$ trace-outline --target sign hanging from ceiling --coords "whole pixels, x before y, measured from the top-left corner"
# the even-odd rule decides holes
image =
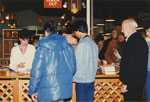
[[[62,0],[44,0],[44,8],[62,8]]]

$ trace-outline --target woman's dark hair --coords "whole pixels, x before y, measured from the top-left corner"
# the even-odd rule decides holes
[[[20,44],[19,38],[20,39],[29,39],[29,43],[30,41],[30,36],[31,38],[30,33],[30,31],[26,29],[23,29],[19,31],[18,34],[18,44]]]
[[[51,33],[56,33],[57,31],[57,24],[54,22],[50,20],[51,21],[49,21],[45,24],[43,28],[44,28],[44,31]]]
[[[150,25],[148,23],[145,27],[145,30],[150,29]]]
[[[79,20],[75,21],[72,25],[72,31],[78,31],[84,33],[88,33],[88,30],[86,22],[82,20]]]

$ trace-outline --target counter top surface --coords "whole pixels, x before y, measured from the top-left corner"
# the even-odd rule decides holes
[[[23,73],[12,71],[0,71],[0,76],[1,80],[3,78],[30,78],[30,74],[28,73]],[[99,74],[101,75],[96,75],[96,78],[100,78],[103,77],[101,78],[106,77],[104,78],[112,77],[116,78],[120,76],[118,75],[111,75]]]
[[[21,73],[13,71],[0,71],[0,78],[30,78],[30,74],[28,73]]]

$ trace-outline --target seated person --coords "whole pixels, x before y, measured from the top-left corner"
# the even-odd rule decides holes
[[[19,31],[18,38],[18,45],[12,48],[11,53],[10,59],[10,63],[9,67],[14,70],[17,71],[21,68],[24,69],[31,69],[32,65],[32,62],[34,57],[35,51],[35,47],[33,45],[29,44],[30,37],[30,33],[29,30],[25,29],[22,29],[24,30]]]

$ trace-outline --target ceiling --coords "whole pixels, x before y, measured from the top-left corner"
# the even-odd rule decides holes
[[[149,13],[150,11],[150,0],[93,0],[93,8],[94,14],[93,12],[94,18],[100,18],[104,19],[110,16],[114,18],[120,20],[118,19],[123,19],[129,17],[137,17],[138,13],[138,12]],[[23,11],[21,10],[31,9],[35,12],[40,15],[47,16],[62,16],[65,11],[66,13],[66,9],[62,8],[64,9],[45,8],[43,8],[43,1],[45,0],[1,0],[0,4],[4,3],[5,8],[5,12],[11,13],[12,12]],[[77,13],[79,14],[76,14],[77,17],[85,17],[86,15],[86,9],[81,8],[83,9]],[[63,2],[63,3],[68,0],[62,0]],[[87,0],[81,0],[85,2]]]

